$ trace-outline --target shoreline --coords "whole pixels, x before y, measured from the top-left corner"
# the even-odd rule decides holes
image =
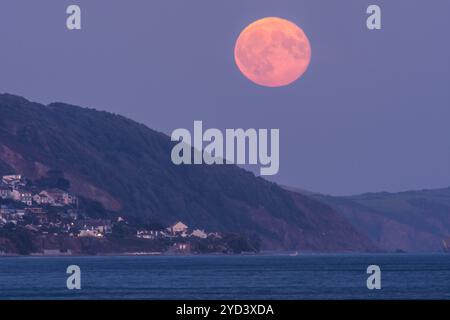
[[[356,255],[360,256],[387,255],[405,256],[416,255],[448,255],[449,253],[443,251],[429,252],[407,252],[403,253],[393,252],[304,252],[297,254],[293,251],[267,251],[264,252],[248,254],[244,253],[240,254],[213,253],[207,254],[178,254],[159,252],[137,252],[115,253],[103,253],[91,255],[87,254],[40,254],[42,253],[25,255],[15,254],[0,254],[0,258],[67,258],[71,257],[75,258],[98,257],[181,257],[236,257],[238,256],[243,257],[258,256],[256,257],[269,256],[277,257],[281,256],[294,258],[308,256],[308,257],[315,256],[352,256]]]

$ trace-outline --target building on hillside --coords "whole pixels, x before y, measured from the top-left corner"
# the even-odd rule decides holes
[[[28,206],[31,206],[33,201],[33,197],[31,192],[30,191],[20,190],[20,201]]]
[[[33,196],[33,200],[38,204],[43,205],[50,205],[54,204],[54,199],[48,196],[48,194],[44,191],[40,192],[40,193]]]
[[[137,230],[136,235],[137,238],[146,239],[154,239],[163,238],[167,237],[167,235],[164,231],[158,230]]]
[[[33,201],[38,204],[41,204],[41,196],[40,198],[39,194],[35,194],[34,196],[33,194]]]
[[[104,234],[108,234],[112,233],[112,224],[110,220],[96,219],[98,220],[90,219],[88,220],[81,220],[77,221],[77,224],[81,229],[86,230],[93,230],[99,233]]]
[[[138,230],[136,233],[136,237],[142,239],[155,239],[155,236],[152,231],[142,230]]]
[[[173,225],[167,228],[168,231],[173,234],[182,234],[187,232],[188,228],[188,226],[181,222],[178,222]]]
[[[91,237],[102,238],[104,235],[100,232],[99,231],[94,229],[95,230],[89,229],[83,229],[79,231],[78,237]]]
[[[208,236],[203,230],[198,229],[194,230],[191,234],[191,236],[196,237],[203,239],[206,239]]]
[[[64,198],[67,197],[68,193],[62,190],[58,189],[51,189],[47,190],[44,190],[38,195],[43,196],[47,196],[47,197],[52,199],[53,204],[61,204],[61,206],[64,202]]]
[[[56,189],[43,190],[43,191],[39,193],[41,203],[46,202],[52,205],[73,205],[77,204],[77,197],[72,195],[65,191],[58,189],[54,188]],[[47,197],[47,199],[44,198]]]
[[[2,177],[2,182],[6,184],[16,190],[26,185],[26,184],[23,179],[22,175],[6,175]]]
[[[7,184],[19,181],[23,180],[22,179],[22,175],[18,174],[14,175],[4,175],[2,178],[3,182],[7,183]]]

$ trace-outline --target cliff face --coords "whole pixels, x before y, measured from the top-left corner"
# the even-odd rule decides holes
[[[374,250],[375,246],[330,207],[308,197],[284,190],[276,185],[235,166],[208,166],[204,165],[176,166],[171,163],[170,154],[173,145],[168,136],[150,129],[143,125],[118,115],[59,103],[44,106],[13,95],[0,95],[0,174],[21,173],[32,179],[37,179],[46,175],[49,170],[60,170],[71,184],[71,192],[100,202],[108,209],[146,221],[150,219],[167,225],[180,219],[192,227],[228,232],[236,232],[259,235],[266,249],[299,249],[322,251]]]

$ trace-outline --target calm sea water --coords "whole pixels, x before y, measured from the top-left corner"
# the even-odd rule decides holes
[[[294,256],[192,256],[174,257],[162,256],[140,257],[34,257],[0,258],[0,299],[450,299],[450,254],[411,255],[407,254],[361,255],[308,255]],[[380,265],[382,272],[382,289],[370,291],[366,286],[366,267],[372,264]],[[80,265],[82,289],[78,291],[70,291],[66,289],[66,267],[71,264]]]

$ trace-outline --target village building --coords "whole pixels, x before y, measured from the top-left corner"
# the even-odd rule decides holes
[[[188,228],[188,226],[181,222],[178,222],[173,225],[167,228],[168,231],[173,234],[182,234],[187,232]]]
[[[65,191],[58,189],[54,189],[44,190],[38,194],[40,198],[41,199],[35,198],[40,201],[41,204],[46,203],[54,205],[72,205],[77,203],[77,198],[74,196]]]
[[[142,239],[154,239],[157,237],[151,232],[153,231],[145,231],[147,230],[139,231],[139,229],[136,233],[136,237]]]
[[[2,177],[2,182],[6,184],[15,190],[19,189],[21,187],[25,186],[26,184],[23,179],[22,175],[6,175]]]
[[[40,192],[40,193],[33,196],[33,200],[38,204],[43,205],[53,205],[54,203],[54,199],[48,196],[48,194],[44,191]]]
[[[191,236],[196,237],[203,239],[206,239],[208,236],[203,230],[198,229],[194,230],[191,234]]]
[[[168,238],[169,236],[165,231],[161,230],[137,230],[136,235],[137,238],[146,239],[153,239]]]
[[[103,237],[103,234],[97,230],[93,229],[83,229],[79,231],[78,237],[94,237],[99,238]]]
[[[95,220],[91,219],[93,220],[81,220],[77,222],[77,224],[82,230],[89,231],[94,231],[98,233],[105,234],[113,233],[112,232],[112,225],[110,220],[103,220],[101,219]]]
[[[20,201],[28,206],[31,206],[33,202],[33,197],[31,192],[29,191],[21,190],[19,191],[20,195]]]
[[[18,174],[16,175],[5,175],[2,177],[2,181],[7,184],[11,184],[15,182],[20,182],[22,179],[22,175]]]
[[[33,195],[33,201],[38,204],[41,204],[41,199],[39,195],[38,194],[34,194],[36,195]]]

